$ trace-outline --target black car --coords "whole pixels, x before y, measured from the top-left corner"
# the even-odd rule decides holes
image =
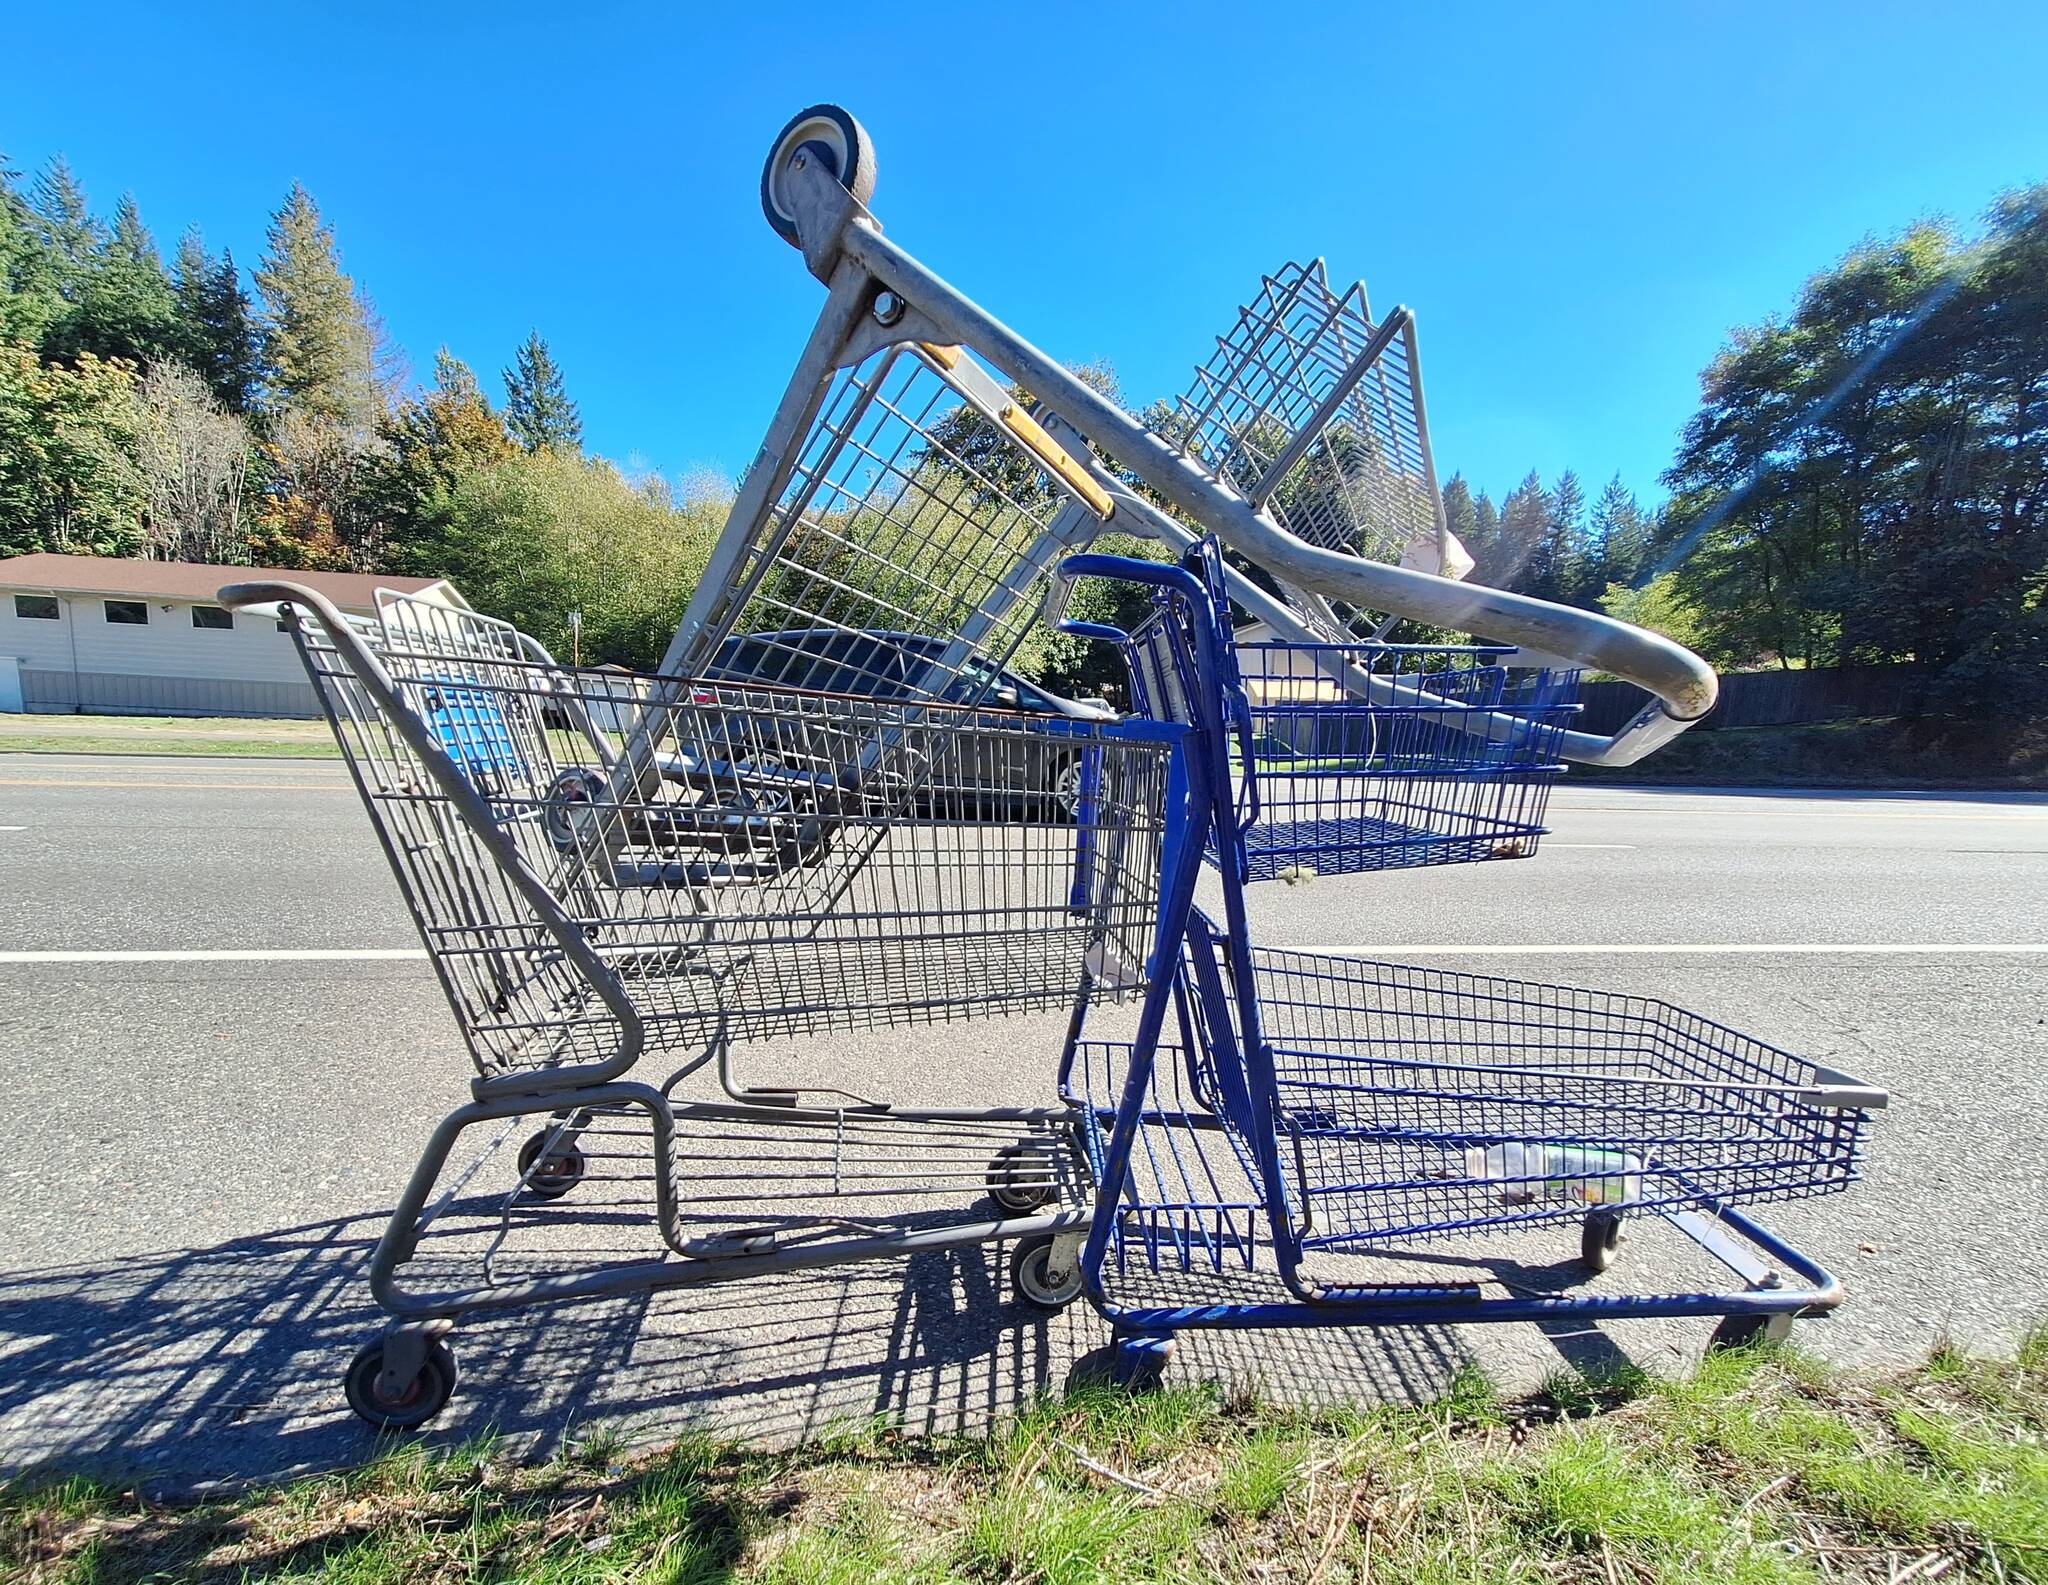
[[[701,674],[706,681],[742,682],[886,699],[935,698],[1051,720],[1108,721],[1117,717],[1104,701],[1067,699],[974,656],[953,676],[943,669],[948,642],[934,637],[881,630],[811,628],[737,635],[725,640]],[[956,736],[939,766],[928,768],[927,793],[944,801],[1011,807],[1055,807],[1070,815],[1079,799],[1080,753],[1062,736],[967,731]],[[808,759],[803,719],[750,716],[743,725],[747,741],[774,745],[771,751],[788,761]]]

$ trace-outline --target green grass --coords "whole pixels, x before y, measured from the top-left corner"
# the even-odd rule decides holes
[[[0,1489],[0,1577],[81,1585],[148,1581],[513,1582],[596,1585],[600,1582],[1041,1582],[1249,1579],[1313,1582],[1672,1582],[1797,1585],[1896,1579],[2048,1583],[2048,1328],[2001,1361],[1940,1349],[1919,1369],[1894,1375],[1839,1374],[1795,1353],[1716,1356],[1686,1379],[1556,1377],[1531,1400],[1504,1401],[1480,1372],[1466,1370],[1436,1405],[1301,1411],[1185,1386],[1136,1399],[1097,1387],[1034,1405],[984,1439],[911,1440],[865,1425],[783,1453],[694,1438],[658,1454],[626,1458],[612,1437],[587,1436],[550,1464],[519,1464],[489,1437],[441,1452],[397,1446],[358,1469],[187,1506],[152,1506],[124,1487],[75,1478],[23,1479]]]
[[[279,719],[89,715],[0,714],[0,752],[311,758],[337,758],[338,752],[326,722]]]

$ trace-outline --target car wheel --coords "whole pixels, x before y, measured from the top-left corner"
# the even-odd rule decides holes
[[[1083,761],[1077,757],[1061,763],[1053,779],[1051,791],[1054,804],[1061,815],[1070,820],[1078,816],[1082,795]]]

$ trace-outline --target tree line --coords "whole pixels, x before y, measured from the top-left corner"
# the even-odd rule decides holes
[[[167,266],[131,197],[99,218],[61,157],[28,183],[0,158],[0,555],[43,550],[452,576],[477,604],[561,645],[569,609],[584,611],[585,655],[642,664],[654,661],[716,538],[729,490],[714,484],[683,498],[584,452],[577,406],[538,331],[515,350],[495,404],[466,365],[443,349],[427,386],[417,387],[309,193],[295,185],[270,220],[263,255],[251,273],[188,230]],[[1546,483],[1533,471],[1497,502],[1456,473],[1443,486],[1445,515],[1485,583],[1617,614],[1672,634],[1726,669],[1912,660],[1930,669],[1955,707],[1978,715],[2048,708],[2048,187],[2002,198],[1974,236],[1937,221],[1863,243],[1807,283],[1788,313],[1736,330],[1702,376],[1702,395],[1653,510],[1616,477],[1593,495],[1572,470]],[[1049,682],[1080,686],[1099,657],[1061,640],[1032,651]],[[1113,393],[1114,372],[1099,365],[1078,372]]]
[[[489,400],[472,370],[444,348],[421,388],[362,287],[346,272],[333,230],[304,186],[295,184],[270,219],[262,257],[247,277],[230,252],[211,253],[197,228],[185,231],[168,265],[130,195],[102,219],[61,156],[29,182],[0,157],[0,557],[39,551],[452,577],[481,608],[523,617],[544,640],[561,643],[568,610],[583,609],[589,647],[600,656],[645,664],[659,656],[675,600],[686,595],[722,515],[711,497],[676,501],[661,480],[630,480],[608,461],[583,454],[581,419],[544,337],[531,333],[502,372],[503,404]]]
[[[1868,239],[1805,284],[1789,313],[1734,330],[1701,377],[1701,401],[1662,480],[1671,495],[1650,512],[1615,478],[1592,502],[1569,470],[1548,487],[1532,472],[1498,506],[1454,475],[1442,492],[1449,524],[1476,558],[1475,580],[1623,616],[1686,642],[1725,670],[1914,662],[1928,671],[1941,712],[1976,721],[2028,719],[2048,712],[2048,184],[2001,197],[1973,235],[1942,221],[1919,221],[1893,237]]]

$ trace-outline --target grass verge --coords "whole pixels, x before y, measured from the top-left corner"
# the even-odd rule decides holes
[[[0,752],[255,757],[334,758],[339,754],[325,721],[237,718],[0,714]]]
[[[1038,1404],[985,1440],[917,1440],[868,1431],[777,1454],[694,1438],[656,1455],[618,1462],[615,1443],[595,1442],[544,1466],[518,1464],[488,1437],[447,1452],[395,1447],[359,1469],[184,1507],[151,1506],[126,1488],[80,1480],[21,1480],[0,1489],[0,1566],[12,1580],[77,1582],[278,1580],[616,1582],[1036,1581],[1056,1585],[1115,1580],[1646,1582],[2048,1582],[2048,1328],[2004,1361],[1939,1350],[1921,1369],[1895,1376],[1842,1375],[1783,1351],[1717,1356],[1684,1381],[1558,1379],[1537,1399],[1503,1404],[1475,1373],[1435,1407],[1304,1412],[1225,1400],[1196,1387],[1139,1398],[1089,1391]]]

